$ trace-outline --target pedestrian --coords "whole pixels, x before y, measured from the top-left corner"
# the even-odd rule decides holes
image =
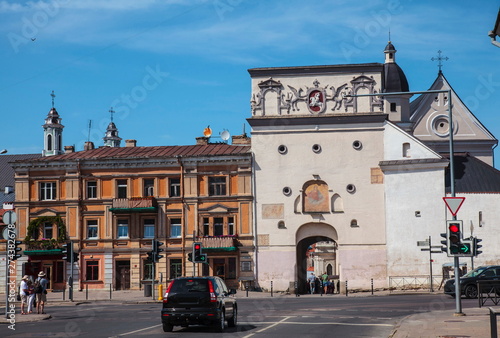
[[[341,294],[340,293],[340,280],[337,280],[337,293]]]
[[[312,272],[308,279],[310,289],[310,293],[313,294],[314,294],[315,290],[316,277],[315,276]]]
[[[29,276],[25,274],[22,278],[19,289],[19,293],[21,297],[21,313],[22,315],[26,314],[25,309],[28,299],[29,292],[28,287]]]
[[[31,276],[30,275],[28,282],[27,281],[28,287],[28,296],[27,302],[28,306],[27,309],[27,313],[29,314],[33,313],[34,304],[36,296],[35,294],[34,287],[34,283]]]
[[[35,288],[37,307],[37,313],[40,314],[45,314],[44,309],[47,299],[47,292],[48,280],[45,278],[46,274],[42,271],[38,274],[38,278],[35,282]]]
[[[329,282],[328,279],[328,275],[325,271],[321,277],[322,278],[323,292],[325,294],[327,294]]]

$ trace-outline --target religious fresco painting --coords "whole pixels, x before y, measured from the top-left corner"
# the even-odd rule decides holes
[[[312,213],[319,212],[329,212],[329,195],[327,183],[315,181],[306,184],[303,190],[303,211]]]

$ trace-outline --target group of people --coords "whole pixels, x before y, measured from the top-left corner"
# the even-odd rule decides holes
[[[340,281],[335,282],[335,280],[331,279],[329,275],[325,271],[320,277],[316,276],[313,272],[308,278],[308,285],[310,294],[319,293],[329,294],[333,294],[337,292],[340,292]]]
[[[47,291],[48,281],[46,275],[43,271],[38,274],[38,278],[34,282],[31,276],[26,275],[22,278],[19,289],[19,293],[21,302],[21,315],[29,314],[33,313],[36,301],[36,310],[38,314],[45,314],[44,309],[47,299],[46,295]]]

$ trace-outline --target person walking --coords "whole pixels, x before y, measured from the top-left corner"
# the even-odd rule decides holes
[[[315,289],[316,277],[313,272],[311,274],[308,279],[310,289],[310,293],[313,294],[315,293]]]
[[[46,294],[47,296],[47,292],[48,280],[45,278],[46,274],[42,271],[38,274],[38,278],[35,282],[35,288],[37,307],[37,313],[40,314],[45,314],[44,309],[47,299]]]
[[[34,282],[32,281],[32,277],[30,276],[27,282],[28,286],[28,294],[27,305],[28,303],[27,309],[27,313],[29,314],[33,313],[34,303],[36,295],[34,289]]]
[[[327,294],[329,283],[328,278],[329,276],[325,271],[322,276],[321,274],[321,280],[323,288],[323,290],[322,290],[324,294]]]
[[[25,274],[22,278],[19,289],[19,293],[21,298],[21,313],[22,315],[26,314],[25,309],[28,299],[29,292],[28,287],[29,276]]]

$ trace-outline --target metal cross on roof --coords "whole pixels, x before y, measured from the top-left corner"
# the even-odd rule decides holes
[[[450,58],[446,57],[444,57],[441,55],[442,51],[440,50],[438,50],[438,57],[432,57],[431,60],[434,61],[438,60],[439,73],[441,73],[442,63],[443,60],[446,61]]]
[[[49,95],[52,97],[52,108],[54,108],[54,99],[56,95],[55,96],[54,91],[51,91],[53,92]]]
[[[112,106],[109,111],[111,116],[111,122],[113,122],[113,114],[116,112],[112,109],[114,108]]]

